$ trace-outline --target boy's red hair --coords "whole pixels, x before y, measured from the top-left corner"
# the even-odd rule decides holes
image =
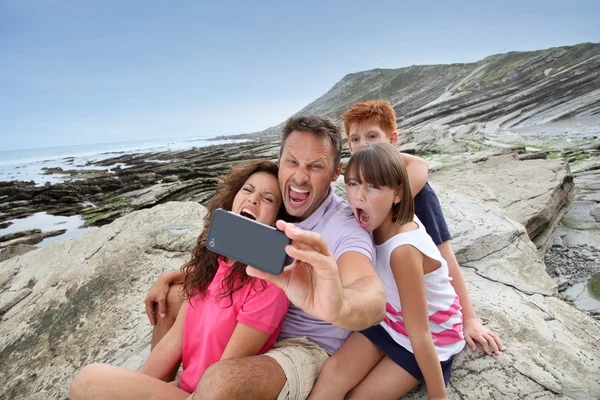
[[[349,108],[343,115],[345,132],[347,137],[349,134],[351,125],[367,122],[378,125],[385,133],[389,137],[397,128],[395,111],[389,102],[377,100],[358,103]]]

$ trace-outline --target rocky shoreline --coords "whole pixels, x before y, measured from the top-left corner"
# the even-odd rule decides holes
[[[600,396],[600,385],[596,378],[600,363],[600,323],[558,298],[558,284],[547,275],[540,250],[552,239],[544,233],[561,220],[561,210],[568,205],[574,191],[569,166],[564,160],[525,156],[520,146],[508,148],[492,148],[475,153],[453,154],[453,162],[442,166],[432,159],[431,183],[438,194],[453,237],[452,242],[466,279],[474,306],[484,324],[500,333],[508,349],[500,356],[491,358],[479,350],[475,354],[467,349],[456,358],[449,387],[449,399],[591,399]],[[136,370],[148,354],[151,330],[144,311],[143,300],[148,288],[162,271],[180,267],[189,257],[189,251],[201,230],[205,208],[193,201],[168,202],[134,211],[76,239],[57,242],[0,263],[0,368],[4,373],[0,378],[0,397],[15,399],[65,398],[68,384],[79,369],[90,362],[105,362]],[[407,399],[427,398],[422,388],[408,395]],[[533,232],[540,241],[537,245],[529,238]],[[270,143],[262,149],[271,152],[275,144]],[[505,182],[517,182],[509,187]]]
[[[278,141],[263,139],[250,142],[217,145],[181,151],[122,155],[92,163],[88,166],[101,167],[119,166],[101,170],[95,169],[66,171],[59,168],[46,169],[47,174],[68,174],[63,183],[38,186],[33,181],[27,182],[20,181],[0,182],[0,226],[4,228],[9,227],[11,219],[26,217],[38,212],[46,212],[53,215],[71,216],[79,214],[83,216],[87,226],[101,226],[135,210],[174,200],[196,201],[204,204],[214,192],[217,178],[233,165],[243,160],[262,157],[275,159],[278,148]]]

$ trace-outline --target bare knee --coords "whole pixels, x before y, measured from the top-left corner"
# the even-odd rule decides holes
[[[183,302],[183,291],[182,293],[183,285],[181,284],[173,284],[169,289],[166,300],[166,318],[167,318],[173,321],[176,319],[180,309]]]
[[[90,364],[82,369],[70,385],[69,390],[70,398],[71,400],[84,399],[89,397],[89,394],[98,383],[102,368],[102,364]]]
[[[319,379],[323,379],[325,382],[338,384],[343,382],[344,380],[339,378],[343,377],[343,374],[340,373],[344,367],[341,363],[339,359],[334,356],[328,358],[321,369],[319,375]]]
[[[235,364],[228,360],[223,360],[211,365],[203,374],[194,393],[193,400],[218,400],[231,398],[230,392],[234,389],[233,387],[237,382],[234,377],[235,373],[231,370],[235,368]]]
[[[264,356],[254,356],[222,360],[209,367],[202,376],[194,393],[193,400],[220,400],[225,399],[229,400],[240,399],[276,399],[285,382],[285,375],[275,360]]]
[[[316,383],[313,389],[312,398],[320,398],[323,396],[336,398],[341,396],[342,397],[352,389],[352,385],[341,372],[345,368],[341,361],[337,357],[333,356],[334,357],[329,357],[321,369]]]

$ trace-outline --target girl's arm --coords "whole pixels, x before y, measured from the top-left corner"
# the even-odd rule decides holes
[[[409,179],[409,183],[411,190],[413,198],[422,190],[425,185],[427,181],[428,177],[428,165],[427,161],[419,157],[414,156],[404,153],[400,153],[406,165],[407,172]]]
[[[174,324],[168,332],[155,347],[146,361],[141,368],[139,372],[152,377],[162,380],[171,372],[176,364],[180,361],[182,354],[183,335],[187,306],[187,302],[183,302]]]
[[[433,342],[428,323],[428,312],[423,269],[424,255],[414,247],[409,245],[404,245],[396,248],[391,255],[390,264],[399,292],[404,322],[416,359],[425,379],[429,399],[447,399],[447,394],[439,358]]]

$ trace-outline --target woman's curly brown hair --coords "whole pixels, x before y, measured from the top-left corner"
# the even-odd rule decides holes
[[[255,160],[233,167],[229,173],[221,178],[217,185],[215,193],[208,206],[208,211],[204,219],[204,230],[198,238],[196,247],[192,251],[192,259],[182,267],[185,277],[183,290],[185,298],[189,299],[193,296],[200,295],[204,299],[207,294],[207,290],[219,267],[218,259],[219,255],[206,249],[206,241],[211,219],[213,214],[218,207],[227,210],[232,210],[234,198],[250,176],[258,172],[265,172],[277,178],[278,174],[278,168],[276,164],[267,160]],[[222,293],[218,295],[217,300],[229,297],[231,306],[233,293],[252,280],[245,272],[246,266],[236,261],[232,268],[226,274],[221,284]],[[285,208],[281,205],[276,219],[281,219],[285,217]]]

